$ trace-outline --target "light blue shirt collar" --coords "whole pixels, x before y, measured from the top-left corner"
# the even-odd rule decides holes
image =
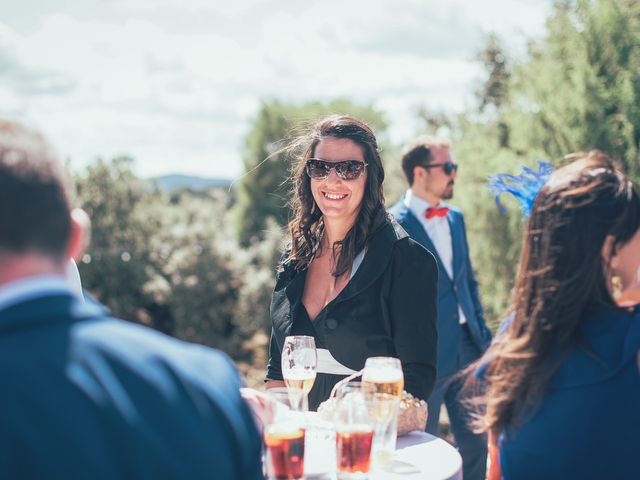
[[[413,212],[415,216],[419,219],[423,218],[425,210],[430,207],[434,207],[438,206],[443,207],[449,207],[446,203],[442,201],[434,205],[431,204],[414,193],[412,189],[408,189],[404,197],[404,204]]]
[[[45,296],[60,294],[69,294],[77,297],[77,294],[64,276],[48,275],[43,275],[39,276],[33,276],[11,282],[0,287],[0,311],[13,305]]]

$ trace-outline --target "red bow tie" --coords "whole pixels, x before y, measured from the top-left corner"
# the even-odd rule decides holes
[[[426,219],[431,219],[435,217],[445,217],[447,216],[449,212],[449,208],[447,207],[430,207],[426,209],[425,214]]]

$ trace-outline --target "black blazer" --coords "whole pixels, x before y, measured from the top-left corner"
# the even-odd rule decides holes
[[[313,323],[317,344],[328,349],[338,362],[354,370],[362,369],[367,358],[373,356],[392,356],[400,358],[405,376],[405,389],[419,398],[428,399],[436,379],[437,335],[436,326],[437,310],[437,266],[433,255],[410,237],[394,220],[386,222],[371,235],[363,262],[340,294],[323,309]],[[286,264],[283,271],[278,274],[270,308],[272,328],[267,379],[282,380],[280,359],[285,337],[290,334],[301,302],[306,270],[298,271]],[[325,389],[329,389],[340,377],[335,378]],[[330,392],[326,391],[322,395],[326,398]]]

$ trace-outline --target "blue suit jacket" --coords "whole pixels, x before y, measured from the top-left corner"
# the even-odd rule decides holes
[[[92,304],[83,304],[70,295],[62,293],[38,298],[9,306],[0,312],[0,479],[44,479],[262,479],[260,460],[261,441],[249,408],[239,395],[241,381],[233,364],[225,355],[204,347],[186,344],[146,328],[109,317],[102,307]]]
[[[458,305],[460,305],[467,320],[471,335],[480,351],[484,351],[491,341],[491,333],[485,322],[476,279],[471,266],[463,216],[459,210],[451,207],[447,219],[451,229],[453,261],[453,279],[449,277],[434,245],[420,222],[401,198],[389,211],[412,238],[434,254],[439,268],[437,318],[438,337],[438,378],[444,378],[457,372],[462,366],[459,361],[458,346],[460,342],[461,328],[459,321]]]

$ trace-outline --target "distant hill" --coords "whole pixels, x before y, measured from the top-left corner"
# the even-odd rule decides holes
[[[231,186],[232,180],[223,178],[207,178],[195,176],[176,174],[170,174],[151,178],[150,180],[156,183],[161,191],[170,192],[180,189],[187,189],[195,191],[200,191],[215,188],[222,188],[227,189]]]

